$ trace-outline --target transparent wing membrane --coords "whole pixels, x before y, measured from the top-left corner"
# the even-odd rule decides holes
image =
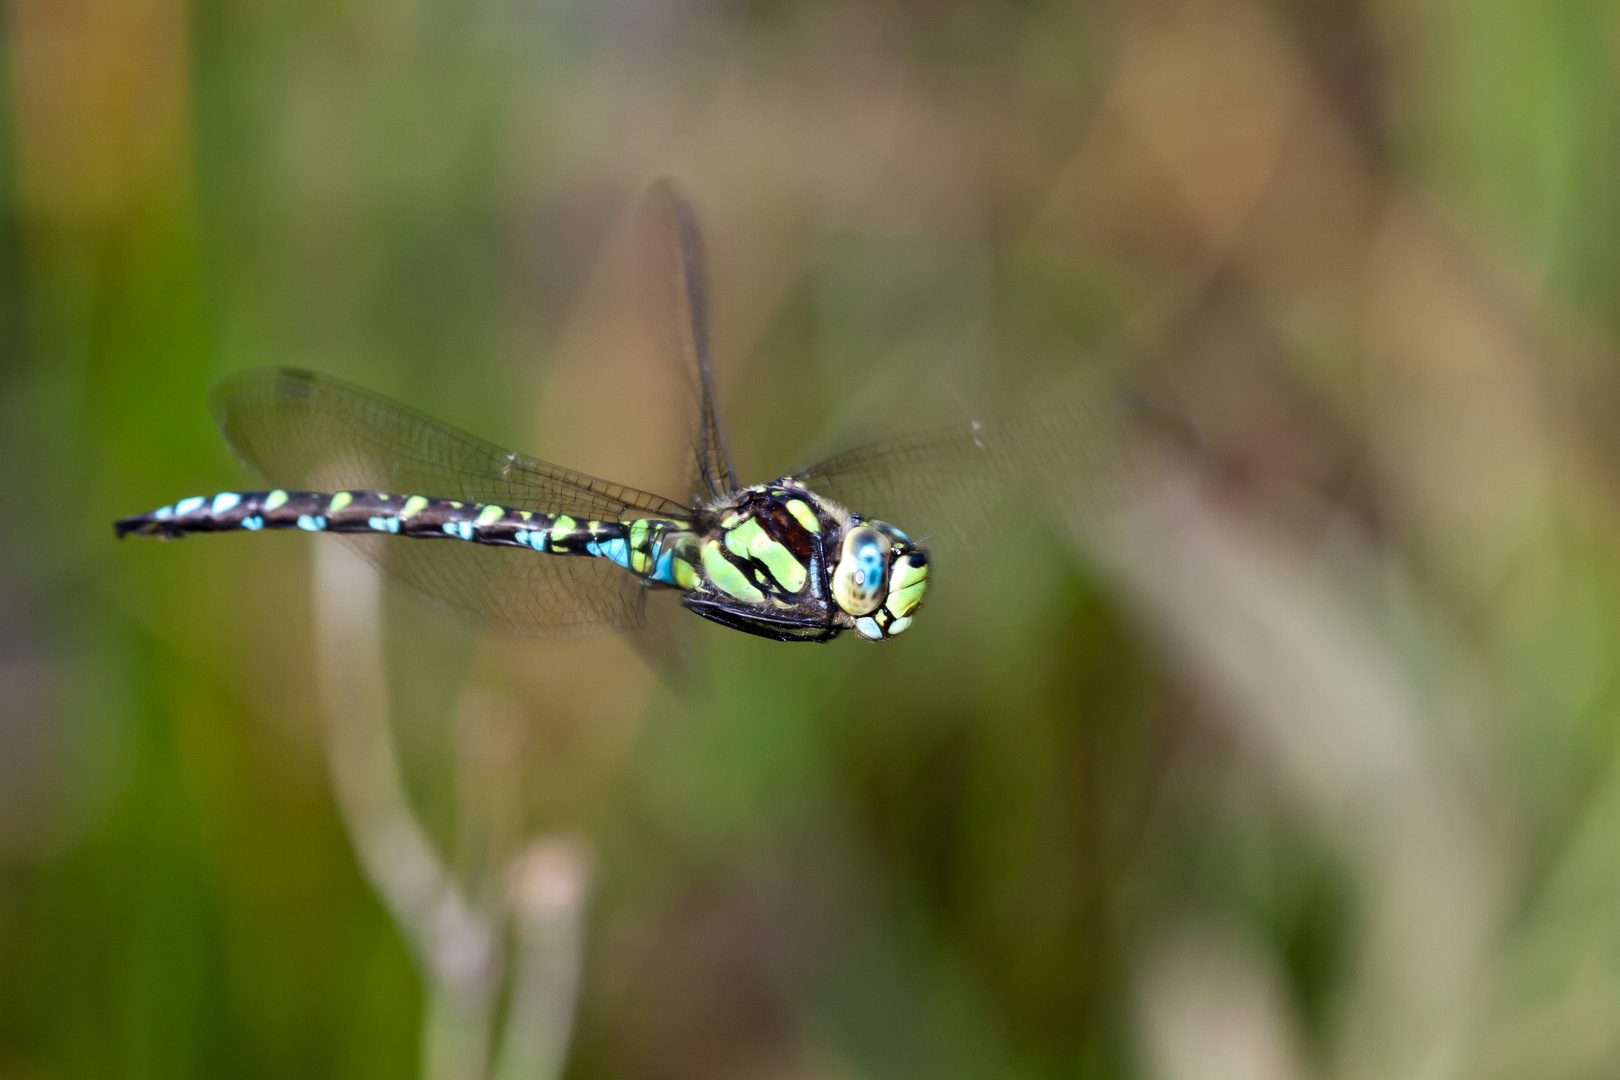
[[[242,371],[219,382],[210,395],[210,404],[222,432],[238,456],[275,485],[325,491],[368,490],[449,498],[598,520],[654,515],[687,518],[690,510],[673,500],[597,479],[520,455],[440,424],[407,407],[340,380],[292,369]],[[489,625],[532,636],[567,636],[639,624],[639,585],[631,576],[604,560],[561,557],[468,544],[343,535],[366,559],[429,597]]]
[[[431,600],[471,617],[482,625],[530,637],[559,638],[577,637],[603,630],[624,630],[642,625],[641,595],[647,590],[627,572],[604,559],[560,556],[450,541],[420,541],[359,534],[335,534],[360,552],[367,560]]]
[[[255,369],[226,376],[210,392],[210,405],[221,431],[239,457],[275,483],[323,490],[368,489],[453,498],[603,520],[647,514],[685,518],[690,508],[668,498],[602,480],[518,454],[435,421],[424,414],[375,393],[334,378],[296,369]]]
[[[696,459],[696,490],[709,499],[737,489],[738,484],[729,459],[715,403],[709,345],[706,271],[702,238],[692,208],[668,179],[659,179],[650,186],[639,207],[637,225],[655,333],[676,357],[690,384],[699,406],[698,425],[693,440]]]
[[[984,422],[972,421],[874,443],[834,456],[795,474],[806,486],[864,516],[884,520],[906,531],[914,540],[931,548],[969,550],[1014,542],[1038,532],[1042,520],[1097,521],[1163,478],[1168,458],[1165,452],[1178,437],[1174,427],[1090,380],[1071,380],[1035,407]]]

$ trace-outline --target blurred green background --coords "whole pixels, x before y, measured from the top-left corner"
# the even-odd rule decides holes
[[[708,225],[721,401],[746,481],[794,467],[935,375],[975,408],[1108,353],[1137,385],[1196,419],[1207,446],[1177,486],[1099,543],[1052,532],[1030,556],[940,559],[931,606],[894,644],[789,647],[697,627],[710,694],[671,693],[621,640],[502,640],[392,591],[385,602],[392,732],[413,807],[444,862],[478,885],[528,837],[571,836],[591,852],[578,1023],[567,1074],[573,1078],[1598,1077],[1620,1073],[1620,352],[1620,8],[1600,0],[1001,2],[675,0],[8,0],[0,84],[0,1078],[418,1076],[424,971],[363,875],[331,792],[319,698],[310,537],[284,535],[115,544],[113,518],[246,483],[203,407],[210,382],[241,366],[296,363],[364,383],[468,429],[587,472],[681,495],[681,411],[625,345],[615,230],[649,178],[677,176]]]

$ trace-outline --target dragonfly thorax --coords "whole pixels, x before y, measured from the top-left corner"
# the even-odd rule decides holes
[[[789,478],[728,493],[698,513],[697,545],[701,582],[684,597],[686,606],[711,620],[752,633],[784,640],[826,640],[849,628],[868,640],[881,641],[906,630],[926,588],[927,556],[903,532],[883,522],[868,522]]]

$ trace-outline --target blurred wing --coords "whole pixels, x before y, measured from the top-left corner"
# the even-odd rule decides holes
[[[970,422],[875,443],[830,458],[796,473],[796,480],[868,519],[886,520],[926,547],[967,550],[1033,539],[1044,522],[1097,523],[1163,477],[1171,429],[1159,425],[1143,410],[1092,386],[1070,385],[1035,408],[995,420]]]
[[[690,511],[670,499],[596,479],[514,453],[433,421],[421,413],[340,380],[291,369],[259,369],[229,375],[210,392],[210,405],[223,435],[239,457],[275,485],[324,491],[365,490],[444,497],[604,521],[653,514],[684,518]],[[630,575],[605,560],[550,556],[471,544],[343,535],[367,559],[429,597],[489,625],[532,636],[572,636],[600,629],[639,625],[639,585]]]
[[[668,686],[684,694],[695,689],[694,679],[696,674],[695,653],[698,644],[692,632],[703,621],[694,617],[680,604],[681,594],[674,590],[660,589],[642,589],[639,599],[640,628],[624,636],[625,640],[645,663],[660,675]]]
[[[367,560],[431,600],[493,628],[529,637],[565,638],[582,636],[604,630],[624,630],[642,625],[642,595],[647,591],[632,575],[605,559],[554,555],[451,541],[403,539],[359,534],[334,534],[360,552]]]
[[[683,518],[690,516],[688,507],[664,497],[594,478],[509,451],[438,422],[417,411],[372,392],[334,378],[296,369],[253,369],[225,377],[210,392],[210,405],[221,431],[239,457],[277,484],[302,484],[316,490],[370,489],[402,494],[418,494],[498,504],[589,519],[612,520],[638,512]]]
[[[655,181],[643,196],[637,222],[655,335],[677,359],[699,405],[698,427],[694,437],[698,491],[707,500],[738,488],[715,407],[708,328],[707,284],[702,237],[692,208],[667,178]]]

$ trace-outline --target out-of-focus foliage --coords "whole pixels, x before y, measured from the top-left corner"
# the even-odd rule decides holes
[[[716,350],[734,457],[750,482],[781,475],[848,429],[900,422],[924,395],[973,411],[1103,355],[1125,380],[1197,421],[1205,454],[1170,492],[1082,544],[1054,530],[1034,557],[940,559],[937,594],[909,633],[888,646],[791,647],[698,628],[707,694],[673,694],[616,638],[554,644],[483,637],[401,595],[387,609],[396,737],[415,803],[447,858],[465,867],[490,837],[575,833],[596,852],[574,1077],[1599,1077],[1620,1069],[1620,455],[1620,8],[1595,0],[1405,4],[1356,0],[952,3],[595,0],[9,0],[0,59],[0,1077],[394,1077],[416,1073],[422,992],[408,952],[359,872],[330,794],[317,713],[308,538],[286,535],[114,544],[112,518],[244,483],[202,407],[209,382],[243,365],[291,363],[333,372],[585,472],[681,493],[682,405],[624,342],[614,227],[648,178],[678,176],[710,228]]]

